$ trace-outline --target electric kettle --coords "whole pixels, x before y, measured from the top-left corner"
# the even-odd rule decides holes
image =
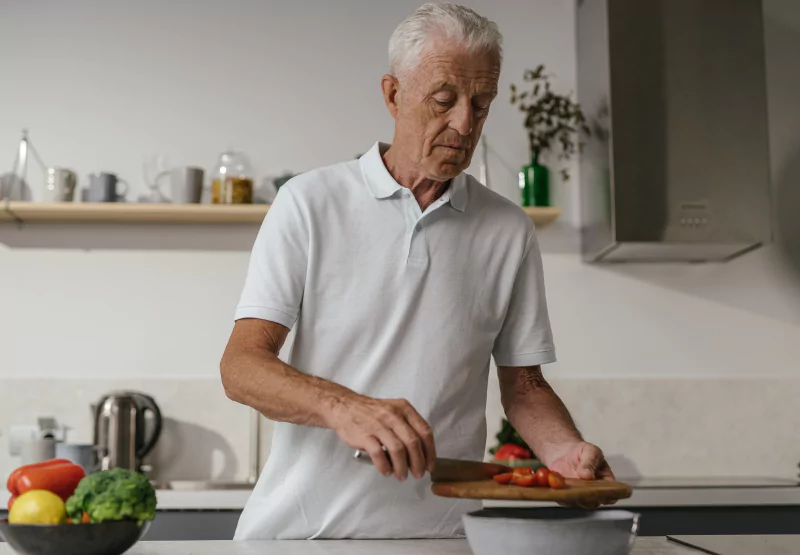
[[[160,410],[153,398],[143,393],[128,391],[110,393],[100,399],[96,405],[91,405],[94,423],[94,444],[98,448],[99,470],[107,470],[118,468],[141,472],[143,459],[153,448],[158,440],[162,427],[162,418]]]

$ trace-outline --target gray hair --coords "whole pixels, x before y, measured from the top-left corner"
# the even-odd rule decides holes
[[[427,3],[419,8],[396,28],[389,41],[389,69],[392,74],[399,77],[407,68],[407,66],[421,55],[429,39],[437,34],[449,40],[454,40],[466,47],[469,52],[478,53],[496,53],[502,62],[502,36],[497,25],[493,22],[470,9],[453,3]]]

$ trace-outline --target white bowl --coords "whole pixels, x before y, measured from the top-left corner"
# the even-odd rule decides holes
[[[463,517],[468,541],[474,555],[629,555],[638,531],[639,514],[620,510],[587,511],[576,517],[573,512],[545,511],[533,509],[501,508],[490,508],[468,514]]]

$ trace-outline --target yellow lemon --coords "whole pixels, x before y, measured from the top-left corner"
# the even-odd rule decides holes
[[[52,525],[64,523],[66,519],[65,505],[61,498],[52,492],[41,490],[32,490],[21,495],[15,500],[9,512],[8,521],[12,524],[45,524]]]

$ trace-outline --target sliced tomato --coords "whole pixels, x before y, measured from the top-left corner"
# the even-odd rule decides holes
[[[549,487],[548,478],[551,472],[547,468],[543,467],[537,470],[535,474],[536,480],[536,485],[540,487]]]
[[[565,480],[562,475],[556,472],[550,472],[548,478],[549,487],[553,489],[566,489],[566,484]]]
[[[516,485],[524,487],[530,487],[535,486],[536,479],[535,475],[531,474],[514,474],[512,478],[512,482]]]
[[[518,467],[513,469],[513,474],[516,476],[523,476],[534,475],[534,471],[529,467]]]
[[[496,483],[505,485],[511,483],[514,474],[510,472],[508,473],[504,473],[493,476],[493,479]]]

